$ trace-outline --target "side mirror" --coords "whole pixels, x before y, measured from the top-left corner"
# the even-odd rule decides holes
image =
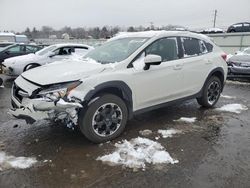
[[[9,55],[11,53],[9,51],[5,51],[5,54]]]
[[[49,57],[51,58],[57,54],[54,52],[49,52]]]
[[[149,69],[151,65],[160,65],[162,61],[162,57],[158,55],[150,54],[146,56],[144,60],[145,65],[144,70],[148,70]]]

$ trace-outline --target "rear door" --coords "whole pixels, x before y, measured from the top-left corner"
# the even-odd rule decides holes
[[[210,45],[210,49],[207,49],[207,46],[205,42],[201,40],[195,38],[187,37],[181,37],[180,41],[182,46],[183,52],[182,65],[183,63],[182,76],[182,86],[183,84],[182,92],[182,96],[184,97],[193,95],[199,92],[200,91],[209,72],[212,68],[213,65],[211,60],[210,59],[210,52],[212,47]]]

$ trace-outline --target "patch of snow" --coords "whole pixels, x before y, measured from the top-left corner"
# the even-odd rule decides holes
[[[4,88],[4,85],[1,85],[0,88]]]
[[[155,140],[159,140],[160,138],[160,136],[156,136],[155,139]]]
[[[144,61],[145,57],[145,53],[143,53],[137,60],[133,62],[133,66],[135,70],[143,70],[143,69],[145,66],[145,62]]]
[[[249,82],[245,82],[233,81],[227,80],[226,83],[229,84],[243,85],[250,85],[250,83]]]
[[[239,114],[240,113],[243,111],[248,110],[248,107],[244,105],[240,104],[228,104],[226,105],[225,105],[221,107],[216,109],[216,110],[230,112]]]
[[[175,120],[173,121],[179,121],[189,123],[193,123],[198,119],[195,117],[190,117],[192,118],[184,117],[179,118],[181,119]]]
[[[152,131],[147,129],[146,130],[140,131],[139,130],[139,134],[143,136],[147,136],[152,134]]]
[[[221,97],[227,99],[235,99],[237,97],[226,95],[222,95],[221,93]]]
[[[146,163],[153,164],[158,164],[167,163],[174,164],[180,162],[177,160],[173,159],[160,143],[150,140],[150,139],[138,137],[133,139],[129,141],[125,140],[120,144],[116,143],[115,145],[116,149],[113,153],[102,156],[97,158],[97,159],[110,165],[122,165],[129,168],[143,168],[143,170],[146,166]]]
[[[174,134],[179,134],[183,132],[180,130],[173,129],[169,129],[167,130],[158,130],[158,133],[162,135],[163,138],[166,138],[173,137]]]
[[[0,171],[11,168],[21,169],[25,169],[30,167],[36,163],[38,161],[34,158],[26,157],[18,157],[5,155],[7,154],[3,152],[0,152]]]
[[[223,30],[219,28],[208,28],[203,31],[210,32],[223,32]]]

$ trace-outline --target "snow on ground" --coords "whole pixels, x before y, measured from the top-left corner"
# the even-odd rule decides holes
[[[230,84],[241,85],[250,85],[250,82],[246,82],[234,81],[228,80],[227,79],[226,84]]]
[[[195,122],[197,118],[195,117],[187,118],[189,117],[181,117],[180,119],[176,120],[173,121],[177,121],[189,123],[194,123]]]
[[[135,169],[137,168],[141,168],[145,169],[146,165],[146,163],[153,164],[158,164],[167,163],[174,164],[180,162],[177,160],[173,159],[167,151],[165,151],[164,147],[159,143],[146,138],[137,137],[129,141],[125,140],[120,143],[121,144],[117,143],[115,145],[116,148],[114,152],[97,158],[97,160],[99,160],[110,165],[121,165],[126,167]]]
[[[17,157],[9,155],[3,152],[0,152],[0,171],[2,171],[6,169],[12,168],[19,169],[25,169],[30,167],[36,163],[38,161],[34,158],[26,157]]]
[[[183,132],[180,130],[173,129],[169,129],[167,130],[158,130],[158,133],[161,134],[162,137],[164,138],[173,137],[174,134],[179,134]]]
[[[241,113],[241,111],[249,110],[248,109],[248,107],[244,105],[240,104],[228,104],[226,105],[225,105],[219,108],[217,108],[217,110],[222,111],[237,113],[237,114]]]
[[[235,99],[237,97],[226,95],[222,95],[221,93],[221,97],[227,99]]]

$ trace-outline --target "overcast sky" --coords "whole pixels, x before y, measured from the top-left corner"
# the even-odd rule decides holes
[[[0,31],[6,30],[23,31],[27,27],[31,28],[35,27],[39,28],[44,25],[51,26],[56,29],[66,26],[77,27],[88,27],[109,25],[110,26],[140,26],[138,25],[148,26],[149,22],[153,22],[155,26],[159,26],[171,24],[184,26],[190,28],[198,28],[211,27],[213,18],[213,10],[218,9],[217,26],[224,28],[233,23],[244,21],[250,21],[250,0],[0,0]]]

